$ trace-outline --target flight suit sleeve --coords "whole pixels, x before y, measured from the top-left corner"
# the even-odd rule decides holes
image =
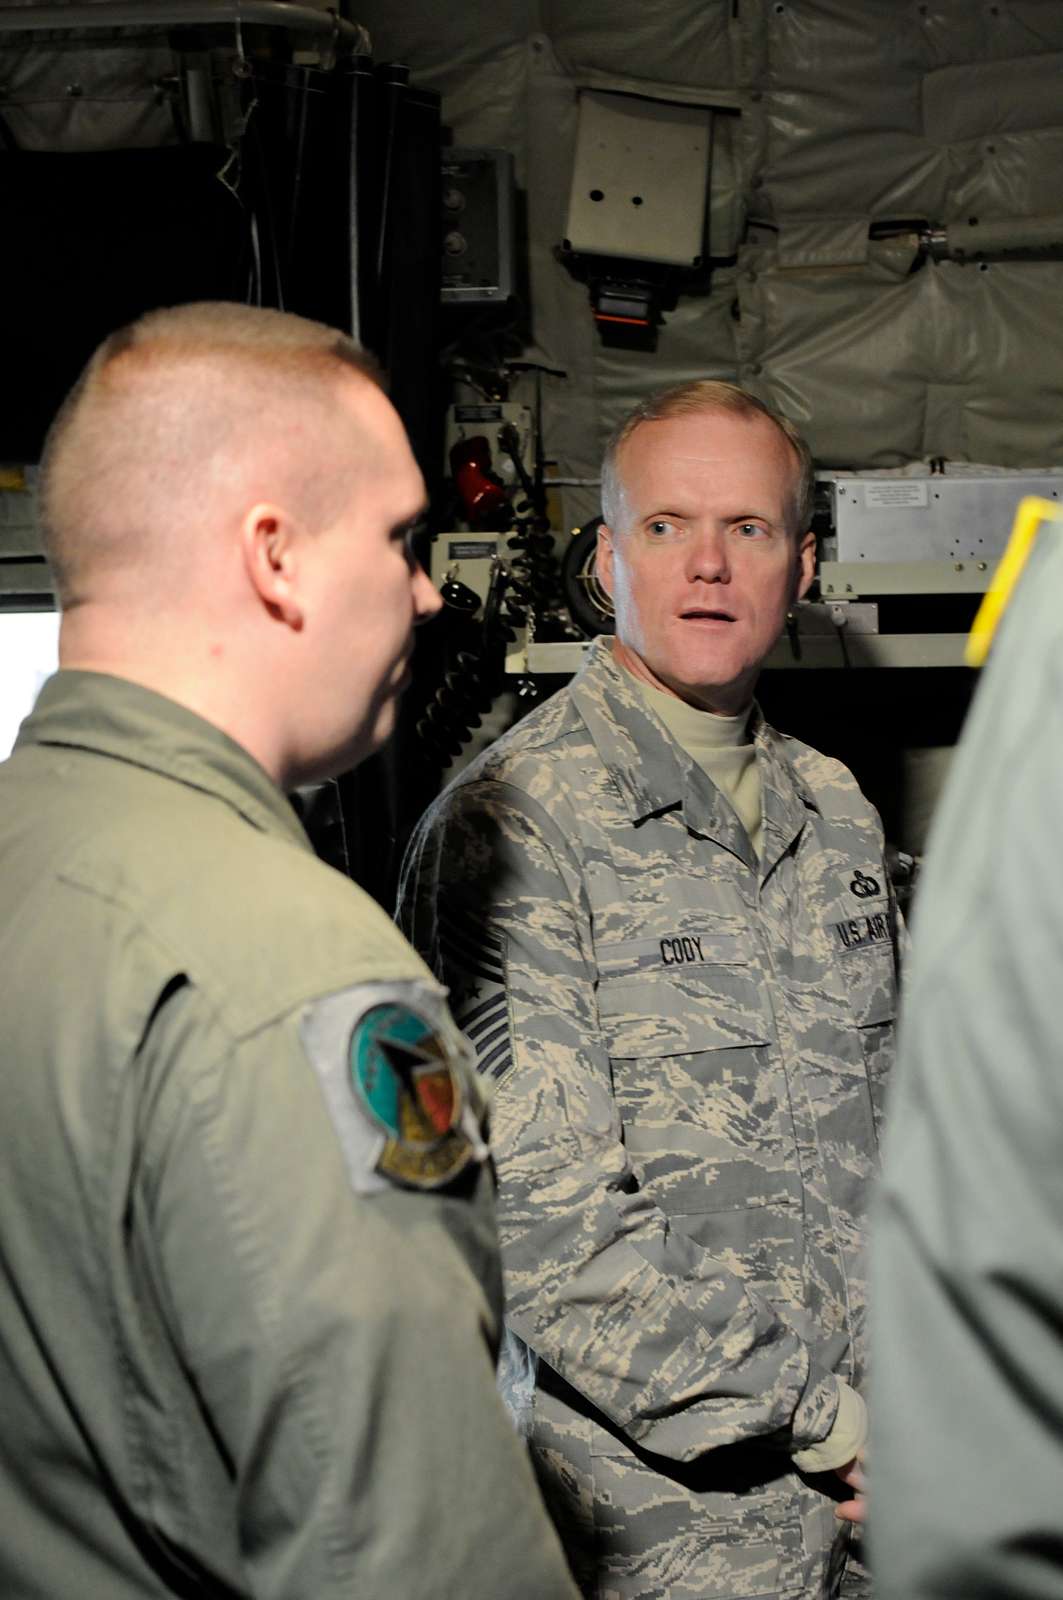
[[[726,1265],[670,1226],[667,1216],[640,1185],[625,1147],[597,1012],[590,918],[580,872],[555,821],[530,797],[502,782],[480,782],[448,791],[423,821],[410,846],[400,887],[400,920],[407,935],[451,989],[451,1009],[477,1051],[481,1071],[494,1080],[493,1149],[499,1172],[499,1216],[507,1290],[507,1321],[531,1349],[639,1446],[686,1461],[715,1446],[753,1438],[788,1451],[815,1443],[829,1435],[839,1404],[839,1386],[789,1324]]]
[[[386,1183],[360,1193],[294,1016],[235,1042],[207,1014],[203,999],[188,985],[170,998],[154,1021],[143,1053],[143,1152],[135,1210],[151,1251],[167,1323],[234,1480],[249,1593],[257,1597],[391,1595],[416,1600],[440,1596],[574,1600],[575,1591],[521,1445],[495,1391],[493,1360],[498,1321],[491,1301],[497,1256],[489,1164],[475,1161],[446,1189],[416,1191]]]
[[[956,938],[948,969],[926,974],[904,1022],[902,1071],[892,1106],[884,1176],[872,1237],[872,1551],[883,1594],[900,1600],[1001,1595],[1063,1600],[1063,1552],[1059,1529],[1060,1468],[1063,1457],[1063,1370],[1058,1339],[1063,1313],[1063,1173],[1059,1157],[1063,1102],[1058,1065],[1058,988],[1061,924],[1030,896],[1023,903],[1035,935],[1032,944],[1010,943],[998,926]]]
[[[915,911],[914,954],[902,1016],[900,1057],[872,1235],[871,1328],[873,1342],[870,1530],[878,1591],[889,1600],[963,1600],[1006,1595],[1031,1600],[1063,1600],[1063,1539],[1059,1530],[1063,1462],[1063,1163],[1060,1159],[1063,1107],[1058,1000],[1063,959],[1063,880],[1058,843],[1063,783],[1063,650],[1060,646],[1057,582],[1025,580],[979,689],[939,807]]]

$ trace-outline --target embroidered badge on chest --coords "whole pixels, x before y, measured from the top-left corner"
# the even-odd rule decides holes
[[[473,1158],[473,1151],[462,1127],[464,1105],[462,1084],[437,1034],[421,1016],[401,1005],[389,1004],[370,1008],[354,1028],[349,1043],[349,1074],[355,1096],[385,1136],[374,1166],[378,1172],[415,1187],[436,1188],[452,1180]]]

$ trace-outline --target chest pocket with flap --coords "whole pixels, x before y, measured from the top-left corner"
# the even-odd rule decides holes
[[[598,1009],[626,1144],[641,1180],[664,1210],[675,1215],[797,1202],[792,1124],[772,1045],[775,1030],[756,966],[747,960],[748,941],[736,934],[698,934],[699,959],[664,965],[658,939],[631,940],[599,950]]]

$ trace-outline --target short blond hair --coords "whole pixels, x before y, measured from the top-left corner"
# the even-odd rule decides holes
[[[763,417],[778,428],[795,454],[798,469],[794,500],[795,534],[805,533],[811,522],[814,508],[814,466],[809,446],[790,421],[738,386],[720,380],[693,380],[659,391],[637,404],[613,432],[606,445],[601,472],[601,500],[604,522],[616,529],[621,515],[621,485],[618,461],[620,449],[643,424],[687,416],[720,412],[753,420]]]
[[[353,371],[377,386],[382,381],[375,361],[338,330],[287,313],[223,302],[203,302],[154,311],[109,336],[96,350],[55,417],[44,443],[38,482],[38,513],[42,542],[51,565],[60,605],[66,610],[85,600],[98,574],[149,560],[153,542],[173,541],[176,505],[192,518],[216,462],[216,477],[244,458],[271,427],[283,436],[282,418],[310,419],[324,437],[342,373]],[[326,519],[332,502],[350,486],[339,482],[344,469],[322,472],[320,454],[304,449],[300,460],[292,460],[286,481],[312,520]]]

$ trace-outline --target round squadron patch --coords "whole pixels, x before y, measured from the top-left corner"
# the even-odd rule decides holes
[[[360,1195],[376,1194],[396,1185],[425,1190],[443,1188],[471,1164],[488,1160],[485,1132],[486,1108],[471,1063],[471,1053],[447,1013],[443,990],[420,979],[361,983],[312,1000],[301,1015],[299,1029],[305,1052],[320,1084],[328,1114],[338,1139],[352,1188]]]
[[[349,1035],[349,1075],[355,1096],[384,1136],[374,1165],[377,1172],[402,1184],[433,1189],[451,1181],[475,1156],[463,1125],[465,1107],[462,1082],[439,1035],[422,1016],[399,1002],[373,1006],[363,1014]]]

